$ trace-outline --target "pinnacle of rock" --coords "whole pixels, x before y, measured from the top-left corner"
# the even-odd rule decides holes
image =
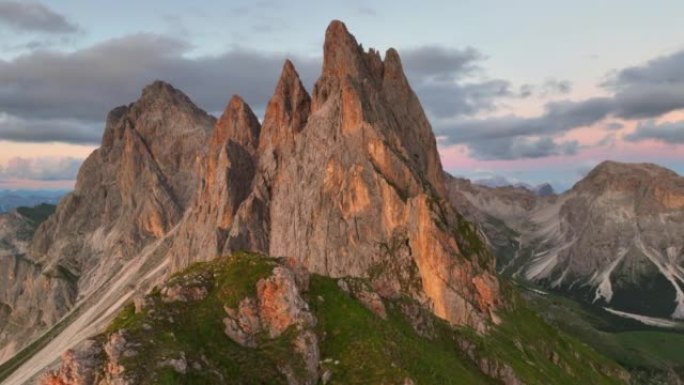
[[[240,96],[234,95],[228,104],[222,115],[217,122],[211,141],[213,145],[220,144],[230,140],[251,149],[255,149],[258,143],[261,126],[257,118],[251,109]]]
[[[364,53],[354,37],[347,29],[344,23],[335,19],[329,25],[326,31],[324,46],[323,71],[323,76],[333,76],[342,77],[348,74],[353,75],[357,75],[363,70],[364,64],[363,59]]]
[[[304,127],[309,116],[310,110],[311,99],[304,87],[294,66],[290,60],[286,60],[283,66],[282,72],[274,93],[267,106],[262,129],[262,133],[260,141],[260,148],[264,149],[269,146],[274,147],[286,140],[291,146],[294,141],[294,135],[300,132]]]

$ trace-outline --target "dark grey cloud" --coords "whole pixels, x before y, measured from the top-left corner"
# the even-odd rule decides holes
[[[509,82],[501,79],[490,79],[478,77],[482,72],[481,63],[486,57],[474,48],[459,49],[436,46],[425,46],[401,51],[403,65],[415,91],[421,100],[424,107],[430,115],[437,117],[467,116],[494,109],[500,99],[514,96]]]
[[[231,94],[240,94],[260,113],[274,89],[284,59],[288,56],[293,60],[306,86],[310,88],[320,71],[320,59],[236,48],[214,56],[193,56],[191,45],[182,39],[152,34],[139,34],[106,41],[71,53],[40,48],[8,61],[0,61],[0,138],[20,141],[61,141],[79,143],[99,143],[105,114],[113,107],[135,100],[143,86],[157,79],[168,81],[184,91],[201,107],[212,113],[220,113]],[[589,126],[610,118],[633,118],[660,114],[680,107],[673,85],[684,80],[679,78],[678,54],[615,73],[605,87],[613,91],[613,96],[592,98],[580,101],[558,101],[547,103],[543,114],[530,118],[507,116],[488,119],[473,119],[476,114],[496,109],[505,99],[524,97],[525,85],[516,91],[507,80],[486,78],[481,65],[485,57],[474,48],[450,49],[434,46],[426,46],[401,51],[402,60],[412,85],[434,123],[437,132],[446,144],[465,144],[474,156],[481,159],[508,159],[575,153],[579,147],[576,142],[557,140],[561,135],[578,127]],[[535,96],[568,93],[573,85],[565,81],[550,79],[527,89]],[[620,129],[614,122],[604,125],[607,130]],[[666,89],[670,98],[661,97]]]
[[[469,116],[484,111],[489,111],[495,109],[499,101],[512,95],[510,83],[503,80],[486,80],[481,82],[471,83],[462,83],[450,81],[442,82],[414,82],[413,88],[430,115],[439,118],[459,116]]]
[[[479,62],[485,58],[480,52],[473,48],[459,49],[436,46],[424,46],[401,51],[402,63],[408,74],[420,77],[435,77],[439,79],[460,79],[477,71],[481,68]]]
[[[564,95],[569,94],[572,90],[572,82],[565,80],[560,80],[552,78],[549,78],[539,85],[525,84],[520,86],[519,95],[521,98],[525,98],[533,96],[544,98],[560,95]]]
[[[25,31],[51,33],[72,33],[78,31],[78,26],[68,20],[65,16],[54,11],[42,4],[36,2],[26,1],[18,1],[6,0],[0,2],[0,24],[16,30]]]
[[[593,124],[603,119],[611,112],[612,102],[610,98],[593,98],[580,102],[572,102],[568,101],[548,103],[545,108],[545,113],[539,117],[531,118],[524,118],[513,116],[486,119],[460,120],[456,122],[449,122],[435,125],[437,132],[451,144],[480,141],[490,139],[502,139],[526,136],[549,135],[561,134],[573,128]]]
[[[674,110],[684,108],[684,50],[673,54],[654,59],[640,66],[629,67],[616,72],[608,81],[604,83],[604,87],[615,92],[616,107],[615,115],[622,118],[631,119],[653,118]]]
[[[102,134],[103,122],[91,122],[72,119],[52,119],[30,118],[22,118],[2,113],[0,113],[0,138],[6,140],[22,142],[63,142],[81,144],[95,144],[100,142]]]
[[[510,160],[524,158],[536,158],[559,155],[574,155],[581,149],[577,141],[562,141],[554,138],[574,128],[592,125],[604,119],[612,109],[612,100],[608,98],[594,98],[579,102],[566,101],[547,103],[544,114],[534,118],[523,118],[515,116],[508,116],[496,118],[463,120],[438,122],[435,128],[442,141],[448,145],[463,144],[468,148],[470,156],[482,160]]]
[[[152,34],[138,34],[103,42],[88,48],[67,53],[53,50],[40,49],[8,61],[0,61],[0,113],[5,113],[5,118],[0,120],[0,139],[39,141],[65,141],[81,143],[97,143],[107,111],[116,106],[135,100],[144,85],[158,78],[170,82],[185,92],[201,107],[213,113],[220,113],[231,94],[239,94],[258,111],[264,108],[273,91],[286,54],[266,53],[239,48],[214,56],[189,57],[192,46],[182,39]],[[434,116],[466,116],[494,108],[497,100],[511,95],[509,82],[501,80],[461,81],[479,70],[478,62],[483,56],[473,49],[455,50],[430,46],[407,50],[401,53],[409,78],[429,113]],[[311,87],[320,71],[320,58],[291,56],[306,86]]]
[[[545,154],[571,153],[577,149],[571,145],[564,146],[551,140],[577,128],[594,125],[608,118],[635,120],[655,118],[672,111],[684,108],[684,51],[658,58],[641,65],[614,72],[603,85],[605,89],[613,92],[612,96],[591,98],[579,101],[558,101],[547,103],[543,115],[529,118],[510,116],[485,119],[444,119],[437,121],[436,126],[438,132],[448,144],[465,144],[475,157],[486,159],[496,155],[495,151],[502,151],[501,159],[517,154],[521,157],[536,157]],[[634,141],[653,139],[671,143],[684,143],[684,122],[680,123],[657,125],[650,121],[638,125],[637,131],[624,137],[624,139]],[[547,81],[540,87],[562,93],[570,90],[571,85],[556,81]],[[614,131],[622,129],[624,125],[613,121],[602,125],[603,130]],[[533,86],[522,86],[520,92],[521,96],[531,96],[538,89]],[[614,141],[614,136],[607,136],[596,145],[611,145]],[[529,139],[540,135],[550,137],[543,141]]]
[[[0,179],[24,179],[48,181],[57,180],[75,180],[79,169],[84,159],[79,159],[68,157],[38,157],[30,158],[16,157],[11,159],[4,165],[0,165]]]
[[[684,144],[684,121],[658,124],[653,121],[646,121],[637,125],[636,130],[632,133],[625,135],[624,139],[628,141],[635,142],[646,140],[654,140],[671,144]]]
[[[518,136],[510,138],[497,138],[486,140],[478,140],[467,142],[469,153],[471,157],[481,160],[511,160],[523,158],[537,158],[560,155],[575,155],[581,147],[577,141],[560,141],[548,136],[540,137],[534,137]]]
[[[266,54],[245,49],[236,49],[217,56],[186,57],[192,47],[182,40],[150,34],[139,34],[104,42],[89,48],[69,53],[41,49],[9,61],[0,61],[0,113],[5,113],[5,118],[0,117],[0,139],[41,141],[98,142],[104,119],[110,108],[136,100],[143,86],[157,79],[168,81],[184,91],[201,107],[213,113],[222,111],[232,94],[240,94],[257,110],[264,107],[272,93],[287,54]],[[306,83],[312,84],[320,69],[320,61],[316,59],[291,57]]]

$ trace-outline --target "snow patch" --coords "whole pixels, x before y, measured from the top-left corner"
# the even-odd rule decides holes
[[[593,302],[594,303],[601,298],[605,299],[606,303],[611,303],[613,292],[610,276],[615,268],[619,265],[627,253],[628,249],[623,248],[618,251],[618,256],[610,265],[597,275],[591,279],[591,284],[598,284]]]
[[[606,307],[603,307],[603,309],[613,314],[621,317],[635,320],[640,322],[646,325],[651,326],[670,328],[674,328],[684,326],[678,322],[660,318],[642,315],[620,311]]]

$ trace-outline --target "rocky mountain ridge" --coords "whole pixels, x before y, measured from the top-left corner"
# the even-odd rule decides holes
[[[467,181],[451,178],[449,183],[452,202],[468,217],[481,223],[490,243],[498,251],[500,272],[572,294],[590,302],[627,312],[661,317],[684,318],[684,296],[681,289],[684,284],[684,178],[671,171],[652,164],[629,164],[614,162],[603,162],[570,190],[558,196],[538,197],[521,190],[476,186]]]
[[[128,300],[142,296],[168,276],[192,264],[243,249],[295,259],[311,272],[327,276],[365,278],[377,294],[387,299],[408,296],[451,324],[471,327],[482,333],[500,321],[497,313],[507,307],[495,274],[495,264],[474,228],[447,201],[443,172],[430,126],[404,74],[397,51],[389,49],[383,60],[376,50],[364,51],[341,22],[333,21],[326,32],[322,73],[310,97],[303,87],[291,62],[286,62],[262,125],[242,99],[235,95],[217,121],[196,107],[183,93],[160,81],[145,88],[139,100],[109,113],[101,147],[88,158],[80,170],[75,190],[60,203],[56,212],[35,233],[27,254],[40,267],[24,280],[11,304],[7,322],[21,326],[0,342],[6,358],[33,339],[30,346],[5,364],[9,384],[21,384],[31,379],[63,351],[99,331]]]

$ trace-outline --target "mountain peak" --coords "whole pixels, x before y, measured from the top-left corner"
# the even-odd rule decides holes
[[[324,48],[323,75],[333,75],[341,77],[347,74],[358,74],[363,67],[363,51],[352,34],[347,29],[344,23],[338,20],[333,20],[326,30]]]
[[[135,104],[143,105],[144,108],[154,107],[152,106],[162,107],[169,104],[187,106],[194,110],[198,109],[190,99],[190,98],[181,91],[168,83],[160,80],[155,80],[155,81],[144,87],[140,97]]]
[[[680,177],[673,171],[658,165],[650,163],[627,163],[607,160],[602,162],[589,172],[589,174],[581,181],[577,185],[583,185],[589,182],[593,184],[622,180],[626,178],[633,179],[635,178],[642,181],[647,180],[644,178],[663,178],[667,179]]]
[[[296,70],[294,65],[290,59],[286,59],[283,65],[283,66],[279,83],[284,79],[289,79],[295,77],[295,78],[299,78],[299,76]]]
[[[145,95],[151,96],[167,93],[174,93],[178,92],[171,84],[161,80],[156,80],[144,87],[142,93],[145,97]]]
[[[261,128],[258,120],[249,105],[238,95],[233,95],[222,115],[217,122],[214,133],[212,137],[212,144],[222,144],[229,139],[234,141],[248,148],[256,148]]]
[[[268,103],[264,119],[260,141],[260,147],[264,148],[270,145],[274,146],[281,142],[287,138],[293,138],[294,134],[300,132],[304,127],[308,119],[310,111],[311,98],[305,89],[293,64],[290,60],[285,60],[281,74],[273,95]]]

